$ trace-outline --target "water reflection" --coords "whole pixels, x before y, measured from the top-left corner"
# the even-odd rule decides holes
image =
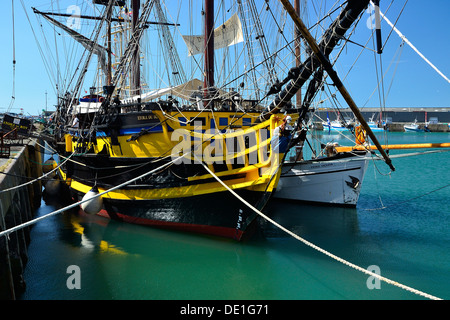
[[[321,232],[331,235],[352,233],[357,232],[358,228],[357,210],[354,208],[350,208],[331,206],[324,206],[304,204],[299,202],[291,202],[276,200],[274,199],[269,203],[264,211],[269,216],[278,223],[297,234],[301,233],[305,234]],[[265,223],[264,233],[268,237],[282,236],[287,233],[269,223]]]

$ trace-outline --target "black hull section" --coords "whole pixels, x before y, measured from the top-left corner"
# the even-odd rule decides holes
[[[105,217],[124,222],[161,228],[204,234],[241,240],[252,231],[258,214],[229,192],[222,192],[183,198],[148,200],[121,200],[104,198],[104,208],[98,214]],[[237,193],[256,208],[261,211],[270,197],[270,193],[256,192],[240,189]],[[83,195],[79,194],[77,200],[81,200]]]
[[[74,162],[70,161],[65,164],[62,169],[67,176],[67,178],[71,178],[84,184],[92,186],[95,184],[100,188],[108,189],[136,178],[160,167],[170,162],[172,159],[159,160],[156,158],[115,158],[96,156],[72,156]],[[208,174],[202,164],[182,164],[173,165],[168,168],[146,176],[126,186],[127,189],[153,188],[155,189],[189,186],[200,182],[190,181],[187,178]],[[227,166],[224,164],[214,164],[215,172],[227,171]],[[240,177],[237,175],[232,176],[222,176],[221,180],[225,181],[229,179]],[[215,182],[215,179],[212,177],[208,179],[203,179],[201,183]],[[244,166],[240,164],[232,164],[233,170]]]

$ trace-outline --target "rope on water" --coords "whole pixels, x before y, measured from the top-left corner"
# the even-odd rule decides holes
[[[415,289],[374,273],[352,263],[345,260],[319,247],[297,235],[276,222],[268,217],[260,211],[254,207],[223,182],[220,178],[211,171],[208,166],[201,162],[205,169],[220,183],[230,192],[237,198],[252,210],[262,217],[266,220],[301,242],[314,249],[330,257],[335,260],[364,273],[387,283],[421,296],[433,300],[442,300],[442,299]]]

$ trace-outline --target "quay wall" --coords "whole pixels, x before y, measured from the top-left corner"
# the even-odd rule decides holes
[[[450,108],[438,107],[440,108],[388,108],[383,111],[382,116],[382,120],[389,119],[388,127],[390,132],[404,132],[403,125],[413,123],[416,119],[421,129],[423,129],[425,124],[425,120],[429,121],[432,120],[438,123],[431,123],[428,127],[431,132],[449,132],[450,130],[448,125],[450,122]],[[322,124],[320,120],[326,121],[328,114],[330,121],[337,119],[338,115],[335,109],[321,109],[315,111],[314,123],[318,129],[322,128]],[[380,113],[378,108],[364,108],[359,110],[366,121],[368,121],[372,118],[375,121],[379,120]],[[340,114],[341,118],[354,118],[352,112],[348,109],[341,109]]]
[[[430,124],[428,125],[428,129],[432,132],[450,132],[448,124],[445,124],[439,123],[437,124]],[[403,132],[405,131],[403,126],[406,124],[410,124],[408,123],[400,122],[396,122],[394,123],[389,123],[387,126],[390,132]],[[419,126],[420,129],[424,129],[426,123],[422,122],[418,122]]]
[[[450,127],[446,124],[442,124],[437,123],[439,124],[430,124],[428,125],[428,129],[432,132],[450,132]],[[402,122],[393,122],[395,123],[391,123],[387,124],[387,125],[389,132],[404,132],[404,125],[410,123]],[[323,130],[323,124],[320,122],[315,122],[314,125],[317,130]],[[424,129],[424,123],[422,123],[418,122],[419,126],[419,128]]]
[[[28,221],[32,219],[35,211],[40,206],[42,193],[42,186],[40,180],[26,186],[3,192],[1,191],[24,184],[32,178],[36,178],[42,176],[42,154],[35,140],[31,140],[27,145],[11,147],[12,154],[9,159],[0,158],[0,232]],[[23,278],[23,273],[28,259],[27,248],[30,241],[30,227],[25,227],[6,236],[0,236],[0,300],[15,300],[25,289],[26,285]]]

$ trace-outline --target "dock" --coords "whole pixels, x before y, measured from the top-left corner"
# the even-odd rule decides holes
[[[404,128],[404,124],[405,126],[411,122],[396,122],[394,123],[389,123],[385,126],[389,132],[405,132]],[[448,124],[430,124],[429,123],[428,128],[430,132],[450,132],[450,128]],[[314,122],[314,128],[317,130],[323,130],[323,126],[322,122]],[[419,126],[419,128],[424,129],[425,127],[425,123],[418,122]]]
[[[36,210],[40,206],[42,193],[42,188],[41,181],[38,180],[25,186],[20,186],[25,183],[42,176],[42,154],[41,149],[38,144],[36,139],[24,139],[23,145],[11,145],[9,148],[9,155],[3,155],[0,159],[0,232],[28,221],[32,219]],[[8,235],[0,237],[0,300],[15,300],[20,294],[24,292],[26,285],[23,278],[23,273],[28,260],[27,248],[30,242],[30,227],[26,227]]]
[[[411,107],[403,108],[398,107],[394,108],[385,108],[382,113],[382,119],[387,122],[386,127],[391,132],[404,132],[404,125],[412,123],[416,120],[420,128],[424,129],[426,121],[428,124],[428,129],[432,132],[450,132],[450,107],[426,107],[422,108],[418,107]],[[330,121],[337,120],[337,110],[330,108],[321,108],[315,111],[316,116],[314,119],[315,128],[319,130],[323,129],[322,123],[319,119],[326,121],[328,113]],[[380,119],[380,108],[360,108],[360,111],[365,120],[369,121],[372,117],[375,122]],[[339,110],[341,118],[353,117],[350,109],[345,108]]]

